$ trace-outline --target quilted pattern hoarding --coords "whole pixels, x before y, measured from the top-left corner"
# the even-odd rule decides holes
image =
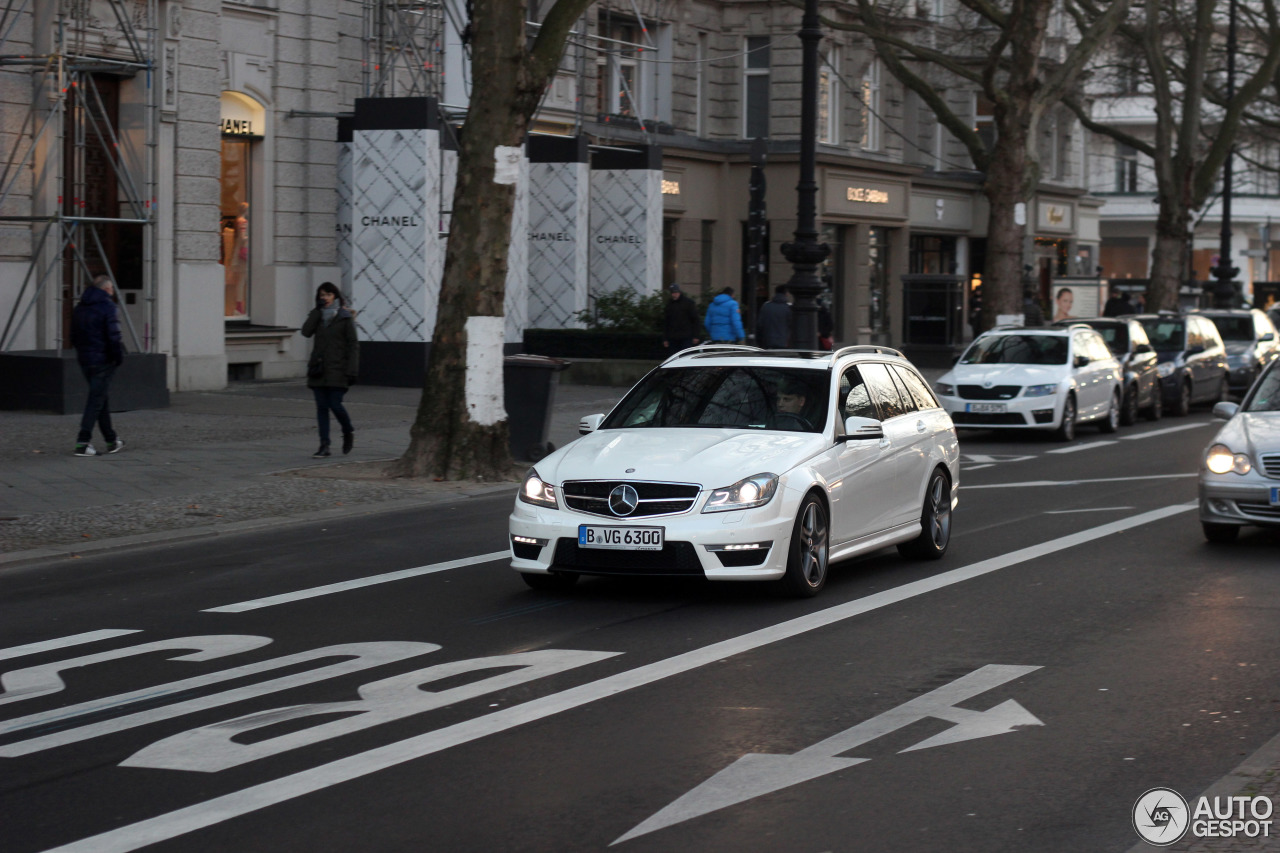
[[[528,328],[575,328],[581,325],[574,315],[587,307],[590,191],[590,169],[586,162],[536,163],[530,165],[529,221],[527,236],[529,260],[528,301]]]
[[[661,171],[652,169],[596,169],[591,171],[590,244],[590,294],[596,296],[630,288],[642,296],[660,290],[662,278],[661,257],[662,220]]]

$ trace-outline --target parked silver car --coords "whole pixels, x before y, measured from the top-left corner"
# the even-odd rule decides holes
[[[1220,401],[1213,409],[1214,416],[1228,419],[1204,453],[1199,473],[1199,513],[1205,537],[1212,542],[1234,541],[1242,526],[1251,525],[1280,528],[1280,364],[1279,360],[1271,363],[1248,392],[1241,404]]]

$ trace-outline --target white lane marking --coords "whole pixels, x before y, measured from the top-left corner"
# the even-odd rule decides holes
[[[1090,449],[1107,446],[1118,442],[1115,440],[1104,440],[1046,451],[1049,454],[1067,454]]]
[[[1039,666],[989,665],[792,754],[746,754],[613,842],[609,846],[871,760],[842,756],[846,752],[931,716],[954,724],[951,728],[901,751],[906,752],[1013,732],[1024,726],[1040,726],[1044,723],[1012,699],[983,712],[957,707],[958,703],[1037,670]]]
[[[1125,506],[1121,507],[1096,507],[1072,509],[1048,511],[1044,514],[1066,514],[1090,512],[1119,511],[1132,510],[1133,506]]]
[[[31,643],[0,650],[0,660],[14,658],[112,638],[140,632],[140,629],[103,629],[50,640]]]
[[[510,552],[505,550],[470,557],[346,581],[208,609],[201,612],[218,613],[238,613],[346,591],[400,580],[462,567],[490,562],[509,557]]]
[[[996,463],[984,463],[986,464],[972,465],[964,465],[963,468],[964,471],[974,471],[979,470],[985,468],[993,467]]]
[[[1122,437],[1122,440],[1138,440],[1182,431],[1211,425],[1211,422],[1199,422],[1179,425]]]
[[[167,840],[423,757],[669,678],[736,655],[828,626],[874,610],[1056,552],[1192,510],[1197,503],[1171,505],[992,558],[700,648],[505,709],[234,792],[59,847],[47,853],[122,853]]]
[[[1018,483],[1006,483],[975,485],[965,485],[961,487],[963,491],[982,489],[1037,487],[1047,487],[1135,481],[1186,478],[1194,478],[1199,475],[1193,472],[1184,474],[1148,475],[1132,477],[1088,479],[1057,481],[1044,480],[1036,481],[1026,481]]]

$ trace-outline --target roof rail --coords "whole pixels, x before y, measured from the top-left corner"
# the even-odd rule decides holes
[[[898,350],[884,346],[876,345],[854,345],[841,348],[832,354],[833,359],[837,359],[846,355],[865,353],[886,355],[906,358],[902,353]]]
[[[695,354],[702,354],[712,352],[763,352],[761,348],[746,345],[732,344],[705,344],[684,349],[670,356],[661,363],[665,364],[677,358]]]

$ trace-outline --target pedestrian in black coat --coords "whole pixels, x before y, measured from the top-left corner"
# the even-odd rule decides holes
[[[684,297],[679,286],[674,284],[669,287],[670,299],[666,304],[664,311],[664,336],[663,345],[668,355],[698,344],[701,336],[701,321],[697,307],[690,298]]]
[[[72,313],[71,341],[77,352],[78,364],[90,388],[76,441],[75,456],[87,457],[99,455],[91,442],[93,428],[96,423],[105,441],[107,455],[119,452],[124,446],[113,427],[110,415],[109,388],[115,370],[122,364],[124,351],[116,305],[113,300],[115,287],[109,276],[99,274],[85,291]]]
[[[343,398],[350,385],[356,382],[359,371],[359,346],[353,311],[347,308],[340,290],[333,283],[325,282],[317,288],[316,307],[312,309],[301,330],[303,337],[316,337],[308,367],[308,384],[315,397],[320,445],[313,458],[330,457],[330,411],[336,417],[343,431],[343,454],[349,453],[353,447],[354,431],[350,417],[343,404]]]
[[[779,286],[773,298],[761,306],[757,319],[756,342],[759,347],[774,349],[784,349],[790,346],[792,331],[792,311],[787,299],[787,292],[785,286]]]

